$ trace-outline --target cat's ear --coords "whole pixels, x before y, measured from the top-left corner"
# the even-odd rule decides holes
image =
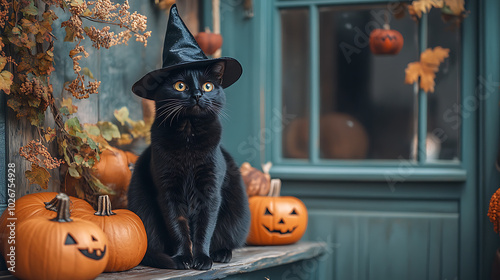
[[[215,63],[210,66],[210,74],[217,79],[218,83],[222,85],[222,81],[225,69],[225,63],[224,61],[220,61],[220,62]]]

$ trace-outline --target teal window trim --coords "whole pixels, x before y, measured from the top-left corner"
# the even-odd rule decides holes
[[[273,141],[267,145],[266,161],[272,161],[271,175],[285,179],[336,180],[388,181],[388,176],[404,178],[404,181],[453,181],[462,182],[467,180],[467,172],[462,162],[455,160],[447,160],[426,162],[427,113],[427,93],[415,86],[418,110],[416,117],[418,121],[417,132],[417,159],[373,160],[328,160],[319,158],[319,98],[320,94],[319,83],[319,18],[318,7],[329,5],[342,5],[390,3],[390,1],[370,0],[313,0],[309,1],[299,0],[295,1],[291,0],[286,1],[274,0],[273,12],[269,14],[272,18],[268,21],[273,23],[273,39],[269,47],[273,52],[272,69],[273,83],[267,87],[272,94],[271,98],[266,99],[270,105],[266,112],[267,114],[266,123],[272,124],[276,109],[282,108],[281,37],[280,9],[289,8],[305,8],[309,9],[310,41],[310,105],[309,160],[287,159],[282,158],[282,129],[273,130]],[[428,46],[427,40],[428,24],[427,17],[425,13],[419,23],[419,53],[423,52]],[[462,161],[464,156],[463,150],[465,134],[462,126],[462,144],[460,148]],[[461,100],[465,98],[465,87],[462,87]],[[467,77],[466,70],[462,70],[462,77]],[[463,48],[462,57],[465,58],[466,48]],[[464,78],[461,84],[471,83]],[[467,69],[464,65],[466,60],[462,59],[463,63],[462,69]],[[401,171],[406,167],[407,171]],[[471,74],[475,70],[470,70]],[[461,39],[465,40],[466,36]]]

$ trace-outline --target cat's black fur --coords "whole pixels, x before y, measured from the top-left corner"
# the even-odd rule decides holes
[[[246,194],[239,170],[232,158],[220,145],[222,127],[219,118],[225,99],[225,93],[220,85],[224,66],[223,62],[206,67],[194,69],[185,69],[170,73],[155,94],[156,116],[151,129],[151,145],[142,154],[136,163],[128,193],[128,208],[137,214],[142,220],[146,229],[148,240],[148,248],[142,264],[160,268],[187,269],[210,269],[213,262],[229,262],[232,257],[232,250],[243,245],[249,230],[250,216]],[[182,80],[187,86],[187,90],[180,92],[174,89],[174,84]],[[202,91],[202,85],[206,82],[212,82],[215,88],[209,92]]]

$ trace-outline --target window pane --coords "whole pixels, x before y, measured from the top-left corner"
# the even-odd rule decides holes
[[[372,5],[370,6],[320,7],[320,96],[321,100],[320,117],[320,157],[328,159],[408,159],[411,154],[411,142],[415,133],[415,99],[413,86],[404,84],[407,63],[418,60],[418,26],[408,15],[401,19],[395,19],[389,5]],[[381,28],[386,21],[386,17],[392,29],[399,31],[404,36],[404,46],[398,55],[374,55],[370,50],[367,39],[374,28]]]
[[[309,13],[307,9],[284,9],[280,10],[282,33],[281,47],[282,59],[282,117],[284,129],[283,138],[283,156],[291,158],[308,158],[308,146],[309,124],[307,120],[309,112],[309,90],[310,82],[309,73],[310,69],[309,58]]]
[[[461,52],[461,36],[460,27],[452,22],[445,22],[446,17],[443,17],[441,13],[438,9],[432,9],[429,16],[429,26],[428,45],[433,48],[439,46],[450,49],[449,57],[441,65],[439,71],[436,75],[435,93],[428,95],[428,121],[427,160],[450,160],[459,158],[459,149],[460,145],[459,141],[461,128],[460,123],[460,90]],[[465,108],[475,110],[478,104],[468,104],[466,101]]]

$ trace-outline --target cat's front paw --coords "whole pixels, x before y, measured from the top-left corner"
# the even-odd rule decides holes
[[[205,255],[199,255],[194,257],[192,268],[199,270],[209,270],[212,266],[213,262],[212,260],[209,256]]]
[[[193,263],[193,259],[192,256],[188,255],[177,255],[173,257],[172,258],[175,263],[177,267],[177,269],[181,270],[190,269]]]
[[[214,262],[228,263],[232,258],[232,250],[226,249],[222,249],[211,253],[210,255]]]

